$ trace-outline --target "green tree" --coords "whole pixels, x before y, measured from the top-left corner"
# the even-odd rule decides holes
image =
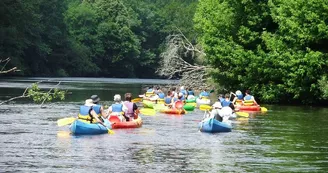
[[[251,89],[262,101],[271,102],[294,102],[313,103],[319,101],[322,96],[322,91],[319,87],[318,83],[322,76],[327,74],[327,53],[321,44],[326,43],[327,31],[325,22],[328,16],[326,12],[327,5],[325,1],[307,1],[303,0],[289,1],[260,1],[254,0],[232,1],[233,0],[223,1],[204,0],[200,2],[194,19],[196,28],[201,34],[200,40],[204,48],[207,55],[208,61],[214,68],[212,75],[213,79],[229,90],[242,89]]]

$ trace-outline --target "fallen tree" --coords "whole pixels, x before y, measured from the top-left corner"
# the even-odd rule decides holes
[[[182,32],[178,28],[178,33],[169,35],[166,39],[165,47],[165,51],[161,55],[160,67],[156,72],[161,76],[167,77],[169,79],[177,78],[181,80],[179,84],[184,86],[193,88],[204,87],[211,87],[207,83],[208,75],[207,71],[210,70],[210,66],[204,65],[204,58],[206,55],[203,51],[198,45],[194,45],[186,38]]]
[[[44,82],[49,82],[49,80],[45,81],[39,81],[26,88],[22,94],[22,95],[10,98],[1,102],[0,101],[0,105],[13,101],[17,99],[27,98],[31,98],[35,103],[41,103],[40,107],[44,107],[44,103],[52,101],[54,99],[64,100],[65,98],[66,91],[63,91],[57,88],[60,85],[61,81],[57,82],[57,84],[52,87],[47,91],[43,91],[40,89],[38,84]],[[3,64],[1,69],[0,74],[8,74],[6,73],[21,71],[16,67],[14,67],[8,70],[5,70],[5,68],[8,63],[8,62],[12,59],[9,58],[5,59],[0,59],[0,64]]]

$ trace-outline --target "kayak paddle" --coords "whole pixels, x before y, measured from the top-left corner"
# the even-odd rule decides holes
[[[143,101],[142,100],[142,98],[135,98],[130,101],[134,103],[135,103]]]
[[[156,111],[154,109],[148,108],[142,108],[141,110],[140,108],[140,113],[144,115],[147,115],[152,116],[156,114]]]
[[[249,113],[245,112],[235,112],[238,116],[245,117],[249,117]]]
[[[107,125],[103,124],[107,122],[108,123],[110,123],[109,120],[102,117],[101,117],[104,122],[104,123],[99,123],[102,125],[108,130],[108,134],[115,134],[114,131],[107,127]]]
[[[57,125],[59,126],[63,126],[72,124],[76,119],[77,118],[71,117],[67,117],[69,118],[64,118],[57,120]]]
[[[267,108],[263,107],[259,107],[261,108],[261,112],[267,112],[268,111]]]
[[[213,108],[212,107],[208,105],[200,105],[199,109],[203,111],[209,110]]]

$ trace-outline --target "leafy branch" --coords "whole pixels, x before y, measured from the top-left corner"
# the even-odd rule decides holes
[[[40,82],[34,83],[29,87],[26,88],[22,95],[15,97],[9,99],[2,102],[0,102],[0,105],[17,99],[26,98],[30,98],[36,103],[41,103],[41,107],[43,107],[44,103],[52,101],[54,99],[64,100],[65,98],[66,91],[59,90],[57,87],[59,86],[61,82],[59,82],[53,87],[47,91],[43,91],[39,88],[38,84],[42,82],[41,80]]]

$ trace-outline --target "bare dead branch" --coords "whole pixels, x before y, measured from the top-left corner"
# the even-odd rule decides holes
[[[0,73],[1,74],[3,74],[11,72],[20,71],[16,68],[18,67],[14,67],[10,69],[5,71],[1,70]]]
[[[28,92],[29,87],[27,87],[24,92],[21,96],[14,97],[9,99],[2,102],[0,102],[0,106],[1,105],[5,103],[10,102],[10,101],[22,98],[26,98],[30,96],[26,95],[27,90]]]
[[[5,59],[0,59],[0,63],[5,63],[2,67],[0,71],[0,74],[6,74],[6,73],[19,71],[21,71],[16,68],[18,67],[14,67],[8,70],[4,70],[6,66],[9,62],[11,60],[9,57]]]
[[[177,29],[179,33],[170,35],[166,39],[166,47],[165,51],[161,55],[161,64],[160,68],[156,71],[159,75],[167,77],[170,79],[174,77],[181,77],[180,84],[189,87],[207,87],[206,81],[207,75],[206,71],[211,67],[202,64],[196,61],[198,57],[198,59],[202,59],[205,55],[203,51],[199,49],[190,42],[178,28]],[[189,58],[189,61],[194,63],[190,63],[184,58]]]

